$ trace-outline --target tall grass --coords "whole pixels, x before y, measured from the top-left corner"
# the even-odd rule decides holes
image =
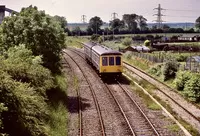
[[[58,107],[51,107],[50,109],[51,113],[50,115],[50,119],[48,123],[50,127],[50,132],[52,136],[67,136],[67,111],[65,105],[61,102],[59,102],[57,106]]]
[[[66,77],[65,79],[64,75],[55,75],[55,80],[57,87],[49,92],[48,97],[49,97],[50,105],[49,103],[50,117],[48,123],[47,121],[50,130],[50,134],[53,136],[67,136],[67,118],[68,114],[67,105],[67,86],[68,88],[66,81]]]
[[[145,71],[149,69],[153,64],[153,63],[147,60],[140,58],[139,58],[135,56],[130,52],[126,52],[123,56],[123,60],[134,66],[135,66]]]

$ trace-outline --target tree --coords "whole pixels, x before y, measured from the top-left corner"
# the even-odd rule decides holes
[[[164,32],[168,32],[169,28],[170,29],[169,25],[165,24],[164,23],[163,28]]]
[[[81,34],[81,30],[79,26],[76,27],[72,30],[72,34],[75,35],[80,35]]]
[[[200,18],[199,16],[196,20],[195,24],[196,28],[200,29]]]
[[[98,34],[98,33],[100,30],[100,28],[103,24],[103,22],[100,17],[94,16],[96,17],[91,18],[89,22],[88,30],[91,30],[93,34]]]
[[[146,30],[147,30],[147,22],[146,24],[147,19],[140,15],[141,16],[137,16],[136,21],[137,19],[138,26],[139,26],[141,31]]]
[[[119,19],[115,19],[109,22],[111,23],[109,24],[112,30],[116,33],[118,33],[120,28],[122,28],[124,26],[124,22]]]
[[[135,32],[137,28],[137,21],[136,23],[138,15],[134,14],[124,14],[123,16],[123,20],[126,27],[127,27],[130,32]]]
[[[59,71],[60,64],[59,62],[61,58],[61,52],[64,47],[65,40],[65,36],[63,28],[61,26],[60,22],[55,21],[55,19],[48,15],[46,15],[44,11],[38,11],[37,7],[34,7],[30,6],[27,8],[22,8],[21,12],[19,14],[10,16],[5,18],[1,26],[2,26],[0,38],[2,43],[0,47],[6,50],[11,47],[15,46],[16,45],[23,44],[27,47],[25,48],[31,49],[34,55],[39,56],[37,55],[42,55],[42,58],[44,63],[43,65],[48,68],[54,73]]]
[[[67,29],[66,31],[67,26],[66,28],[67,24],[67,22],[65,17],[62,17],[57,15],[53,17],[56,21],[60,23],[61,27],[62,28],[63,28],[66,33]]]

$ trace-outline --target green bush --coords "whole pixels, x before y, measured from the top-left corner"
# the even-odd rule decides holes
[[[124,40],[123,38],[122,44],[126,46],[130,46],[132,43],[132,39],[130,38],[125,38]]]
[[[35,87],[37,91],[43,95],[45,95],[46,92],[44,92],[54,86],[53,79],[53,78],[50,71],[42,66],[42,60],[40,56],[32,56],[32,54],[31,50],[26,49],[25,46],[21,45],[19,46],[10,48],[7,53],[7,60],[6,58],[3,62],[2,60],[2,69],[12,76],[13,79],[22,82],[29,83],[31,87]]]
[[[149,70],[149,73],[155,75],[155,76],[159,76],[163,73],[161,71],[162,65],[160,64],[158,65],[157,65],[153,67]]]
[[[178,62],[173,60],[170,60],[166,62],[163,67],[162,74],[163,72],[163,77],[164,81],[169,80],[167,79],[175,78],[176,74],[176,72],[177,72],[179,67],[179,63]]]
[[[177,61],[180,62],[185,62],[187,59],[188,55],[184,55],[180,54],[182,55],[177,55],[176,58]]]
[[[98,41],[98,40],[100,36],[99,34],[94,34],[91,36],[91,40],[94,41]]]
[[[103,42],[103,38],[101,36],[98,38],[98,42],[101,43]]]
[[[183,91],[185,87],[186,81],[187,83],[188,79],[189,81],[192,76],[192,73],[188,71],[178,71],[176,75],[176,77],[174,81],[175,87],[176,85],[177,90]]]
[[[193,74],[191,78],[186,82],[184,90],[184,94],[190,101],[199,102],[200,100],[200,82],[199,78],[200,80],[200,75],[198,74]]]
[[[2,120],[5,127],[6,128],[1,130],[9,133],[7,134],[13,135],[17,134],[23,136],[29,135],[32,136],[45,135],[43,136],[49,135],[49,130],[46,122],[49,118],[49,113],[48,106],[46,102],[47,99],[46,92],[48,90],[55,87],[54,83],[54,79],[52,76],[50,71],[42,66],[42,60],[40,56],[36,56],[36,57],[32,55],[32,51],[25,48],[25,46],[21,45],[22,46],[12,47],[6,52],[4,52],[4,56],[0,56],[0,91],[1,89],[0,96],[0,103],[4,103],[8,110],[3,112],[2,116]]]

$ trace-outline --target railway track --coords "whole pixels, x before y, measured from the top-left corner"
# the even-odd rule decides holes
[[[76,89],[76,91],[78,99],[78,105],[77,109],[78,107],[79,121],[79,136],[82,136],[83,132],[82,134],[82,109],[81,100],[80,93],[79,89]],[[68,64],[69,67],[72,71],[74,76],[75,74],[75,73],[72,67],[67,61],[65,57],[64,59],[66,64],[67,62]]]
[[[196,128],[200,128],[200,116],[193,114],[195,113],[190,111],[192,106],[194,105],[190,104],[191,105],[190,108],[185,108],[186,104],[188,104],[187,101],[185,105],[180,103],[179,102],[178,100],[182,98],[177,99],[177,97],[175,100],[174,95],[171,95],[167,93],[172,92],[177,95],[178,95],[172,88],[168,86],[151,76],[147,74],[143,71],[125,62],[122,63],[124,63],[124,67],[129,71],[130,71],[146,81],[157,87],[157,90],[161,92],[163,94],[175,104],[180,108],[191,117],[188,120],[189,122],[192,117],[195,121],[195,122],[193,126],[198,127]],[[165,90],[169,90],[169,92],[168,92]],[[196,107],[197,109],[199,108],[197,107]]]
[[[124,93],[123,98],[124,100],[119,100],[118,101],[119,97],[113,93],[112,89],[109,87],[113,85],[109,85],[106,83],[104,83],[107,89],[110,93],[116,103],[116,104],[119,108],[121,113],[125,120],[130,130],[132,136],[153,136],[151,135],[161,136],[148,118],[137,103],[130,95],[127,90],[123,87],[122,86],[118,80],[117,82],[119,89],[114,89],[117,90],[121,90],[121,93]],[[83,53],[80,51],[74,50],[70,50],[76,53],[81,57],[84,59],[84,53]],[[128,104],[129,110],[127,110],[131,113],[126,112]],[[126,104],[122,104],[125,100],[126,102]],[[83,55],[80,55],[81,54]]]
[[[65,54],[69,56],[74,63],[76,63],[77,67],[79,68],[83,75],[89,86],[88,87],[90,88],[92,95],[96,108],[98,114],[100,126],[101,128],[101,134],[102,136],[106,136],[105,129],[102,116],[101,113],[100,107],[97,100],[96,95],[94,91],[90,82],[85,74],[82,69],[77,63],[74,59],[74,58],[70,56],[67,52],[64,51]],[[83,134],[82,118],[82,109],[79,108],[79,128],[80,126],[79,131],[79,135],[82,136]],[[80,95],[80,92],[76,94],[79,96],[79,105],[80,103],[79,107],[81,107]]]
[[[154,126],[145,114],[137,103],[131,96],[127,90],[121,85],[119,81],[115,82],[118,84],[118,88],[116,89],[116,84],[114,85],[110,85],[106,83],[105,83],[107,88],[118,106],[128,125],[130,130],[131,130],[133,136],[160,136],[160,135]],[[115,89],[111,89],[114,87],[115,87]],[[116,91],[112,91],[114,90],[118,90]]]
[[[76,50],[72,50],[78,54],[80,55],[78,56],[82,56],[80,57],[84,58],[84,53],[82,51]],[[177,103],[179,102],[175,102],[177,101],[175,100],[171,97],[165,93],[162,93],[166,95],[166,97],[170,97],[170,99],[176,103]],[[187,130],[186,130],[181,126],[180,126],[185,133],[186,135],[190,135]],[[144,79],[142,75],[140,74],[135,73],[138,75],[138,76]],[[133,131],[135,130],[131,129],[133,130],[130,129],[133,135],[135,133]],[[158,134],[159,136],[159,133],[154,132],[153,134],[156,135]],[[196,118],[195,116],[196,115],[190,115],[195,117],[195,118],[199,120],[197,116]],[[159,91],[163,92],[162,89],[160,89],[158,88]],[[126,63],[124,63],[125,68],[126,67]],[[142,73],[146,75],[146,73],[144,72]],[[179,104],[178,107],[180,105],[180,107],[183,107]],[[187,111],[185,112],[190,112],[186,109]],[[146,81],[151,82],[149,80]],[[154,125],[150,125],[151,127]],[[176,122],[175,119],[174,121]],[[129,66],[131,66],[130,64]],[[184,110],[184,107],[183,108]],[[199,121],[198,122],[199,124]],[[130,124],[129,125],[130,127]]]

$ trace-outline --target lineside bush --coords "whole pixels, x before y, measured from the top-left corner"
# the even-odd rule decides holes
[[[195,102],[200,102],[200,82],[199,78],[200,80],[200,75],[198,74],[193,74],[191,78],[186,82],[184,90],[184,94],[187,98],[188,97],[189,100]]]
[[[172,78],[175,78],[176,74],[177,70],[178,72],[179,63],[177,61],[173,60],[168,60],[164,65],[162,70],[163,76],[163,80],[165,81]]]
[[[25,46],[21,45],[22,46],[12,47],[8,50],[9,51],[4,53],[4,56],[1,56],[0,67],[0,103],[3,103],[8,110],[6,111],[4,110],[1,115],[4,126],[0,131],[1,132],[6,132],[10,135],[31,136],[36,136],[41,135],[45,136],[49,135],[49,126],[46,125],[46,123],[49,119],[49,113],[48,106],[46,102],[47,99],[46,92],[48,90],[55,87],[54,83],[53,78],[50,71],[42,66],[42,60],[40,56],[33,56],[31,51],[25,48]]]
[[[175,85],[177,90],[182,91],[184,90],[186,82],[189,80],[190,80],[191,76],[192,78],[192,73],[188,71],[178,71],[176,75],[176,77],[174,81],[173,81]]]

